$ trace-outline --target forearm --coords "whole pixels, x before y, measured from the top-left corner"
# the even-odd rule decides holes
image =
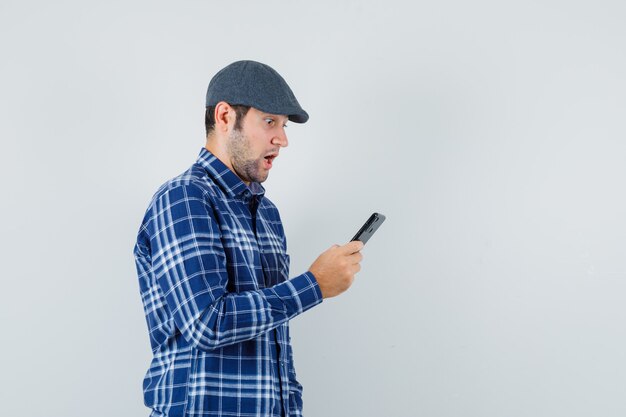
[[[212,350],[227,345],[253,339],[266,332],[275,328],[321,302],[322,298],[321,292],[313,275],[308,272],[272,287],[253,291],[248,291],[241,293],[225,293],[210,304],[194,319],[186,323],[181,323],[181,331],[186,339],[197,348],[203,350]]]

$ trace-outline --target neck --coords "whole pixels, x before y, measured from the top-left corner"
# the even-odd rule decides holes
[[[233,167],[231,159],[227,150],[224,142],[211,137],[207,137],[205,148],[210,152],[230,169],[235,175],[239,176]],[[241,180],[248,186],[251,185],[249,181]]]
[[[205,148],[215,156],[223,163],[232,171],[234,172],[232,164],[230,159],[224,142],[220,141],[215,138],[209,136],[206,141]]]

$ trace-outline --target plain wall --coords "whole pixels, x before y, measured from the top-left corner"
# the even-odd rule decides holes
[[[147,204],[160,184],[191,166],[204,142],[204,93],[212,75],[233,60],[252,59],[270,64],[284,76],[311,117],[309,124],[288,126],[290,146],[282,152],[265,184],[268,196],[279,206],[289,240],[293,276],[305,271],[317,255],[333,243],[345,243],[373,210],[389,218],[364,250],[363,268],[350,291],[294,319],[291,324],[297,372],[303,387],[306,416],[481,417],[626,416],[626,307],[626,200],[624,190],[626,151],[626,5],[619,1],[338,1],[180,1],[20,2],[3,0],[0,6],[0,169],[2,174],[0,332],[0,415],[28,417],[147,416],[140,387],[151,356],[132,252],[136,233]]]

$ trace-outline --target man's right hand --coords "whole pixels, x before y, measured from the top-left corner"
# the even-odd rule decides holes
[[[334,245],[320,255],[311,266],[309,270],[315,277],[322,293],[323,298],[328,298],[336,296],[344,292],[351,286],[354,279],[354,275],[360,270],[360,263],[363,257],[360,251],[364,245],[361,241],[353,241],[342,246]]]

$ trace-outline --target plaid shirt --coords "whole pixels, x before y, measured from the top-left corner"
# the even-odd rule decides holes
[[[302,416],[302,387],[296,380],[289,335],[288,320],[322,302],[322,294],[314,277],[309,271],[289,280],[289,257],[286,253],[286,239],[277,209],[264,195],[264,188],[258,182],[247,186],[217,158],[203,148],[195,164],[182,174],[161,186],[150,203],[139,231],[134,251],[141,294],[154,356],[143,383],[145,404],[152,409],[151,417],[201,416],[256,417]]]

